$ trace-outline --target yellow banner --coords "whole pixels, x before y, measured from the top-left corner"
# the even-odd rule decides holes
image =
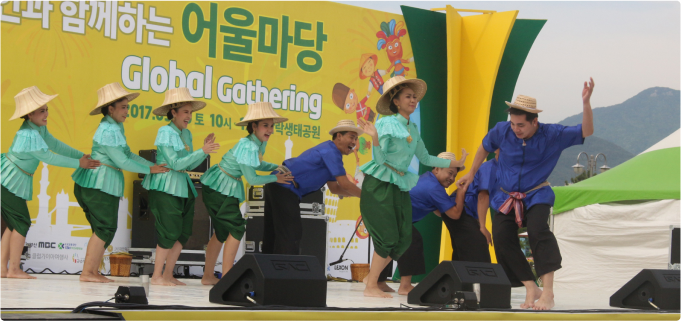
[[[328,132],[341,119],[364,117],[376,121],[375,104],[380,95],[381,83],[402,66],[410,79],[416,76],[409,36],[401,16],[342,4],[319,2],[40,2],[12,2],[2,3],[2,71],[1,90],[2,112],[2,153],[7,151],[22,121],[7,122],[14,111],[14,96],[24,88],[35,85],[48,94],[60,94],[48,104],[50,114],[47,127],[56,138],[81,151],[89,153],[93,137],[101,117],[88,115],[97,102],[97,89],[108,83],[119,82],[129,91],[142,93],[131,105],[125,127],[129,145],[133,152],[155,148],[153,144],[158,129],[169,121],[164,117],[154,116],[151,111],[162,103],[167,88],[187,86],[194,97],[207,102],[207,107],[195,113],[189,126],[198,149],[208,134],[214,133],[222,147],[210,160],[213,165],[248,132],[234,125],[246,114],[248,104],[257,101],[271,101],[276,111],[290,120],[277,126],[269,142],[265,160],[279,163],[331,138]],[[67,194],[70,202],[75,202],[71,169],[49,166],[49,185],[41,187],[41,165],[34,175],[34,200],[28,203],[33,219],[38,211],[37,197],[45,188],[50,212],[54,208],[58,193]],[[360,139],[356,155],[344,157],[345,167],[349,175],[354,177],[357,166],[371,160],[371,141],[364,135]],[[359,214],[358,198],[347,198],[340,201],[330,220],[355,220]],[[68,224],[88,224],[81,209],[72,203],[68,208]],[[132,181],[138,179],[136,174],[126,172],[125,198],[132,200]],[[89,228],[74,232],[73,236],[90,236]],[[56,215],[52,215],[52,224],[56,223]]]

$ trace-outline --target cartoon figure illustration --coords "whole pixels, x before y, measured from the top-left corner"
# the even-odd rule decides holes
[[[362,219],[362,217],[361,215],[357,218],[356,223],[356,227],[359,225],[358,229],[357,227],[356,236],[360,239],[366,239],[369,235],[369,234],[366,228]]]
[[[404,28],[404,22],[396,23],[393,18],[389,23],[383,22],[380,24],[381,30],[376,35],[379,39],[377,43],[377,49],[380,50],[385,48],[389,60],[392,64],[387,68],[386,72],[390,72],[390,70],[394,68],[394,72],[390,74],[390,77],[399,76],[407,76],[408,67],[404,66],[404,63],[412,63],[414,59],[413,57],[404,62],[402,60],[403,51],[401,42],[399,38],[404,36],[407,32]]]
[[[381,95],[383,92],[383,86],[384,82],[382,76],[386,74],[386,71],[377,69],[377,55],[368,53],[366,53],[361,56],[360,61],[360,66],[359,75],[360,79],[364,79],[369,78],[369,83],[367,95],[370,95],[372,89],[376,89]]]
[[[363,119],[373,123],[376,114],[365,104],[369,98],[369,93],[362,100],[358,100],[358,96],[354,89],[351,89],[345,85],[340,83],[336,83],[333,88],[332,97],[333,102],[347,114],[356,113],[357,119]]]
[[[360,136],[358,140],[359,140],[359,142],[356,148],[357,149],[358,149],[360,154],[364,155],[368,153],[371,149],[371,141],[366,139],[362,136]]]

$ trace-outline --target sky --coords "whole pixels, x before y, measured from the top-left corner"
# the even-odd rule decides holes
[[[680,89],[680,5],[678,1],[659,2],[635,1],[630,2],[512,1],[463,1],[459,2],[439,1],[339,1],[342,3],[377,10],[401,14],[400,5],[427,9],[444,7],[450,5],[456,8],[494,10],[498,12],[518,10],[518,19],[543,19],[547,21],[534,43],[520,74],[513,97],[527,95],[537,98],[538,108],[544,110],[540,115],[540,122],[557,122],[582,111],[581,92],[585,81],[592,77],[596,83],[591,101],[592,108],[616,105],[648,88],[657,86]]]

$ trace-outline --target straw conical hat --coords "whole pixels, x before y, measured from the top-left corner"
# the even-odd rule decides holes
[[[459,171],[463,171],[465,169],[465,165],[462,164],[465,162],[465,159],[457,160],[455,154],[450,152],[443,152],[437,155],[438,158],[447,159],[452,161],[456,164],[457,162],[460,163],[460,166],[456,166],[459,168]]]
[[[368,59],[372,59],[373,60],[375,65],[376,65],[377,59],[377,55],[373,54],[363,54],[360,59],[359,74],[360,79],[364,79],[367,78],[362,72],[362,68]]]
[[[113,102],[119,99],[123,98],[127,98],[129,102],[133,100],[139,96],[139,93],[130,93],[125,90],[118,82],[115,82],[104,86],[97,91],[98,99],[97,106],[88,114],[93,115],[97,115],[101,114],[101,108],[108,105]]]
[[[353,120],[343,119],[338,122],[336,126],[329,131],[329,134],[333,135],[333,134],[337,132],[350,131],[356,132],[358,135],[362,135],[364,133],[362,129],[356,126],[354,121]]]
[[[536,103],[536,99],[532,97],[522,95],[518,95],[513,103],[507,101],[505,102],[509,107],[519,109],[531,113],[539,113],[544,110],[537,109]]]
[[[166,116],[170,109],[180,107],[187,103],[191,103],[192,107],[192,112],[198,111],[206,106],[205,102],[195,100],[191,95],[187,87],[176,88],[170,89],[165,92],[165,98],[163,104],[159,107],[153,110],[153,114],[160,116]]]
[[[33,86],[24,89],[21,91],[14,97],[15,101],[15,113],[9,120],[14,120],[26,115],[32,112],[45,105],[54,98],[58,96],[57,94],[53,95],[49,95],[45,94],[39,90],[37,86]]]
[[[389,109],[390,102],[399,91],[407,86],[411,88],[415,93],[417,102],[421,100],[427,91],[427,85],[423,80],[417,79],[407,79],[402,76],[395,76],[384,83],[383,87],[384,91],[382,95],[377,102],[376,109],[381,115],[391,115],[395,114]]]
[[[271,103],[267,102],[257,102],[252,104],[248,105],[248,110],[246,115],[242,121],[236,123],[236,126],[247,126],[249,122],[265,119],[273,119],[274,123],[278,123],[287,121],[289,119],[279,116],[274,110]]]

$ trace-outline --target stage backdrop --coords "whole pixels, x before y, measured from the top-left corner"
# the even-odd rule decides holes
[[[190,126],[197,149],[208,134],[214,133],[222,147],[213,157],[213,164],[248,132],[234,125],[246,114],[248,104],[258,101],[272,101],[275,110],[290,121],[278,125],[268,145],[265,160],[279,163],[329,139],[328,131],[341,119],[365,118],[374,123],[378,116],[374,107],[382,89],[381,82],[390,78],[397,64],[402,64],[407,78],[417,77],[408,33],[402,16],[342,4],[319,2],[32,2],[2,2],[2,72],[1,79],[2,125],[2,153],[7,151],[22,120],[8,121],[15,108],[14,97],[21,89],[35,85],[48,94],[60,94],[49,105],[48,129],[58,139],[83,152],[90,153],[92,138],[102,117],[88,115],[97,102],[97,89],[108,83],[119,82],[129,91],[142,93],[131,105],[125,125],[128,142],[133,152],[152,148],[158,128],[168,123],[167,118],[154,116],[150,111],[162,103],[164,93],[168,88],[188,87],[193,96],[207,103],[206,108],[194,114]],[[36,172],[33,199],[28,204],[33,224],[26,241],[33,245],[26,269],[80,272],[91,229],[73,194],[72,170],[41,164]],[[337,199],[328,194],[329,231],[327,241],[329,260],[335,260],[344,248],[360,215],[358,198]],[[106,253],[126,250],[130,245],[132,182],[138,175],[125,172],[126,188],[120,203],[118,233]],[[356,154],[344,157],[346,171],[353,179],[358,166],[371,159],[371,143],[367,136],[361,136]],[[354,237],[345,256],[358,263],[366,262],[368,250],[365,230],[361,229]],[[350,278],[349,261],[328,271],[335,276]],[[416,162],[411,170],[419,171]]]

